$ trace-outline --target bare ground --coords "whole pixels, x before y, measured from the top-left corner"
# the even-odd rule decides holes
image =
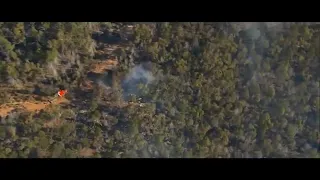
[[[79,156],[84,157],[89,157],[93,156],[96,152],[96,150],[89,148],[84,148],[79,151]]]
[[[46,101],[32,101],[34,102],[29,101],[19,102],[4,104],[0,106],[0,116],[3,117],[7,116],[9,113],[15,109],[20,109],[20,108],[30,112],[37,112],[41,110],[46,108],[48,105],[53,104],[57,104],[66,103],[70,102],[66,99],[64,98],[60,98],[56,99],[50,103],[49,101],[45,102]]]
[[[109,60],[101,61],[97,61],[96,63],[92,64],[91,68],[91,72],[97,73],[99,74],[103,73],[107,70],[111,70],[115,68],[118,64],[118,61],[115,59],[107,59]]]

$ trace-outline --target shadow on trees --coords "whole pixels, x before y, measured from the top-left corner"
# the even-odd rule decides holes
[[[109,59],[110,55],[108,54],[95,54],[94,57],[94,59]]]
[[[87,91],[84,91],[80,89],[74,89],[73,92],[74,90],[75,98],[78,99],[88,99],[92,98],[92,93]]]
[[[102,78],[103,83],[108,86],[112,87],[113,85],[113,77],[115,76],[115,72],[111,70],[107,70],[107,71],[103,77]]]
[[[30,152],[28,158],[38,158],[38,153],[36,148],[33,148]]]
[[[98,79],[102,77],[103,76],[99,73],[90,72],[88,73],[87,74],[87,78],[92,81],[96,82]]]
[[[35,85],[34,88],[33,92],[32,93],[32,94],[40,96],[49,96],[49,94],[48,93],[43,91],[44,88],[39,87],[41,86]]]
[[[122,48],[118,48],[114,50],[113,53],[115,56],[121,56],[122,54]]]
[[[122,40],[122,39],[119,33],[109,32],[105,32],[102,34],[93,34],[92,37],[94,39],[98,42],[102,43],[113,44],[117,44],[123,41]]]

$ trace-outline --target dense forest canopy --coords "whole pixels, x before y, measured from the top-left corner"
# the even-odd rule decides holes
[[[0,157],[4,158],[53,157],[71,158],[82,157],[150,158],[154,157],[169,158],[281,158],[288,157],[305,158],[319,158],[319,132],[320,98],[319,94],[320,60],[320,33],[317,26],[293,24],[285,30],[277,31],[262,25],[244,29],[238,29],[231,23],[188,22],[134,23],[85,22],[0,22]],[[63,104],[46,103],[46,108],[40,108],[41,102],[53,101],[57,89],[69,89]]]

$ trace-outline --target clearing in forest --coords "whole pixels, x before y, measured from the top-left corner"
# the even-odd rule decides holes
[[[46,108],[48,105],[53,104],[57,104],[66,103],[70,102],[66,99],[64,98],[57,98],[50,103],[48,100],[47,102],[41,101],[32,101],[34,102],[29,101],[10,103],[4,104],[0,106],[0,116],[3,117],[7,116],[12,110],[19,108],[19,109],[23,109],[29,112],[36,112]]]
[[[91,72],[99,74],[103,73],[107,70],[111,70],[115,68],[118,64],[118,61],[115,59],[108,59],[110,60],[103,61],[99,61],[93,64],[92,64],[91,68]]]

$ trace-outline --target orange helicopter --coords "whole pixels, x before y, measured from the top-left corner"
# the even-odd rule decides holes
[[[59,98],[60,97],[64,97],[65,95],[68,91],[66,90],[59,90],[58,93]]]
[[[68,91],[66,90],[60,89],[57,93],[58,98],[62,98],[66,95]],[[55,99],[51,100],[48,101],[51,103],[53,103],[51,102]]]

